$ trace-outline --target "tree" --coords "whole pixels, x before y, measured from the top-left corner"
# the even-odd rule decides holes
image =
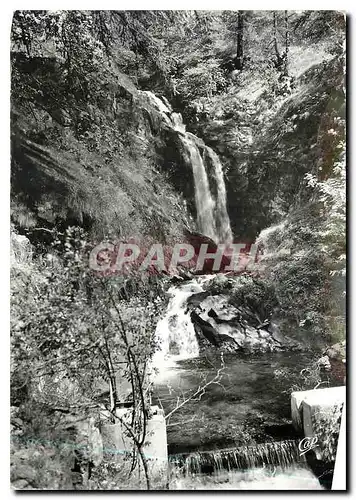
[[[135,297],[127,297],[124,288],[127,277],[113,276],[109,277],[92,275],[87,266],[87,241],[83,230],[72,227],[61,235],[54,231],[53,249],[45,259],[38,257],[31,262],[27,270],[15,263],[12,270],[12,404],[24,406],[28,403],[33,407],[39,405],[48,412],[81,413],[101,408],[103,388],[107,382],[109,389],[109,398],[103,402],[113,422],[121,422],[132,443],[132,471],[137,465],[137,454],[144,469],[147,488],[150,489],[150,471],[143,449],[147,436],[147,422],[150,416],[151,385],[150,380],[150,359],[155,349],[154,328],[159,316],[158,309],[162,287],[157,280],[137,282]],[[116,410],[124,404],[129,406],[125,416],[118,415]],[[128,387],[125,391],[122,386],[125,380]]]
[[[284,62],[284,57],[283,53],[281,56],[278,43],[277,30],[277,15],[276,11],[273,11],[273,43],[275,54],[276,59],[275,60],[275,65],[276,69],[281,70],[283,66]]]
[[[284,76],[288,76],[289,73],[288,68],[288,57],[290,41],[289,24],[288,13],[287,9],[284,14],[285,28],[285,49],[284,68]]]
[[[288,58],[290,41],[289,20],[288,11],[284,11],[284,29],[282,38],[284,47],[282,54],[279,47],[279,40],[281,37],[279,33],[278,27],[277,16],[277,12],[273,10],[273,43],[275,55],[275,66],[278,71],[280,71],[283,76],[288,76]]]
[[[243,48],[244,40],[244,11],[238,11],[237,27],[236,46],[236,56],[235,65],[236,69],[241,70],[243,69],[244,57],[244,46]]]

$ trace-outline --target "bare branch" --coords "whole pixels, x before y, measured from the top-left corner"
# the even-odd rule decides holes
[[[223,355],[221,352],[221,365],[216,374],[210,381],[205,381],[208,379],[204,378],[204,383],[199,385],[199,386],[194,392],[187,396],[182,390],[182,399],[178,396],[175,408],[168,413],[165,418],[168,423],[170,418],[170,417],[190,401],[194,400],[195,401],[200,401],[202,397],[206,392],[207,388],[212,385],[221,385],[220,381],[221,381],[223,373],[225,366]]]

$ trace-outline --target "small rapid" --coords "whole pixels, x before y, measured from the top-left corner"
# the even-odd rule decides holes
[[[273,441],[250,446],[212,451],[203,451],[172,456],[169,458],[176,466],[183,467],[184,473],[187,475],[207,473],[218,473],[226,470],[228,471],[236,469],[243,470],[272,465],[274,466],[287,467],[298,462],[305,463],[304,456],[300,456],[298,448],[298,442],[294,440],[286,440],[284,441]]]
[[[173,473],[170,483],[170,490],[242,490],[253,491],[257,490],[268,491],[317,490],[325,490],[317,478],[308,467],[292,464],[286,468],[278,466],[267,466],[244,470],[225,470],[209,475],[197,475],[183,476],[178,472]]]
[[[193,324],[190,317],[190,312],[187,307],[187,300],[194,294],[199,293],[204,291],[203,284],[214,278],[214,275],[202,275],[181,284],[170,287],[168,291],[169,301],[165,314],[157,323],[155,334],[155,338],[158,348],[153,358],[153,365],[161,370],[163,366],[168,366],[178,360],[182,360],[195,358],[199,356],[199,346]]]
[[[203,290],[200,284],[195,281],[176,287],[171,287],[168,291],[170,298],[167,310],[164,316],[158,323],[156,329],[156,338],[159,348],[157,352],[157,360],[163,360],[170,356],[182,359],[187,359],[195,357],[199,355],[199,348],[194,328],[190,318],[190,315],[185,306],[187,300],[193,293],[197,293]]]
[[[324,489],[308,466],[305,456],[300,454],[297,440],[285,440],[283,441],[274,441],[235,448],[196,452],[170,456],[171,468],[171,489],[187,490],[202,489],[215,489],[280,490],[286,489],[291,490],[298,490],[303,489],[320,490]]]

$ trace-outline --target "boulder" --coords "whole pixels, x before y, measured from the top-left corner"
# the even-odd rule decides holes
[[[205,348],[211,346],[231,352],[243,351],[248,352],[264,352],[280,350],[283,346],[282,341],[274,336],[269,330],[269,321],[261,324],[261,322],[251,310],[246,307],[241,307],[237,308],[229,303],[229,296],[224,294],[216,295],[211,295],[207,292],[202,292],[193,295],[187,301],[188,307],[191,311],[191,319],[195,328],[200,346]]]
[[[209,296],[209,292],[197,292],[199,293],[195,293],[188,298],[187,301],[187,305],[188,309],[193,309],[199,306],[202,301]]]
[[[28,482],[24,479],[19,479],[12,481],[11,485],[12,487],[13,488],[17,490],[29,489],[33,489]]]
[[[15,464],[11,469],[11,475],[13,478],[13,480],[21,479],[25,480],[29,483],[35,480],[36,476],[36,470],[29,466],[25,464]]]
[[[342,341],[331,346],[326,349],[323,354],[324,354],[323,359],[327,357],[329,361],[330,369],[331,373],[335,380],[344,384],[345,384],[346,380],[346,341]]]
[[[207,244],[207,253],[215,253],[218,247],[216,243],[210,238],[198,232],[188,231],[190,230],[185,230],[185,236],[188,243],[194,247],[195,254],[191,261],[193,269],[196,264],[201,247],[202,244]],[[212,259],[206,259],[204,263],[203,269],[198,271],[194,271],[194,274],[200,275],[218,273],[230,264],[231,257],[224,254],[221,261],[220,269],[216,272],[213,268],[214,262]]]
[[[191,319],[194,325],[195,330],[197,334],[198,338],[202,336],[212,345],[219,348],[224,348],[224,350],[230,351],[234,352],[240,349],[240,346],[236,340],[228,335],[219,333],[211,324],[200,317],[194,310],[191,314]]]
[[[344,340],[343,342],[337,343],[326,349],[325,354],[331,359],[335,360],[342,361],[346,359],[346,343]]]

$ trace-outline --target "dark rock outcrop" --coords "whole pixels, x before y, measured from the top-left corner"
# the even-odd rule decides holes
[[[228,335],[219,333],[211,324],[200,317],[194,310],[191,314],[191,318],[195,328],[199,340],[199,336],[201,343],[205,339],[212,345],[219,348],[223,348],[225,350],[233,352],[240,349],[240,346],[236,340]]]
[[[346,381],[346,342],[342,341],[331,346],[326,349],[323,354],[328,357],[330,365],[330,369],[331,373],[336,380],[344,384]]]
[[[260,352],[277,351],[287,349],[294,349],[298,347],[291,340],[281,336],[278,329],[275,324],[268,321],[259,321],[254,312],[247,308],[242,306],[238,308],[230,305],[228,295],[210,295],[209,292],[202,292],[192,295],[187,302],[187,307],[191,312],[190,316],[194,326],[200,346],[203,349],[213,346],[228,352]]]
[[[214,260],[210,259],[205,259],[203,269],[199,270],[195,270],[194,267],[196,264],[202,244],[207,244],[207,253],[215,253],[218,247],[216,243],[210,238],[198,232],[195,232],[185,229],[184,233],[186,239],[188,243],[194,247],[195,255],[191,262],[192,269],[196,275],[200,275],[211,274],[215,273],[220,272],[224,269],[230,265],[231,256],[223,255],[221,261],[218,272],[213,269],[214,264]]]

